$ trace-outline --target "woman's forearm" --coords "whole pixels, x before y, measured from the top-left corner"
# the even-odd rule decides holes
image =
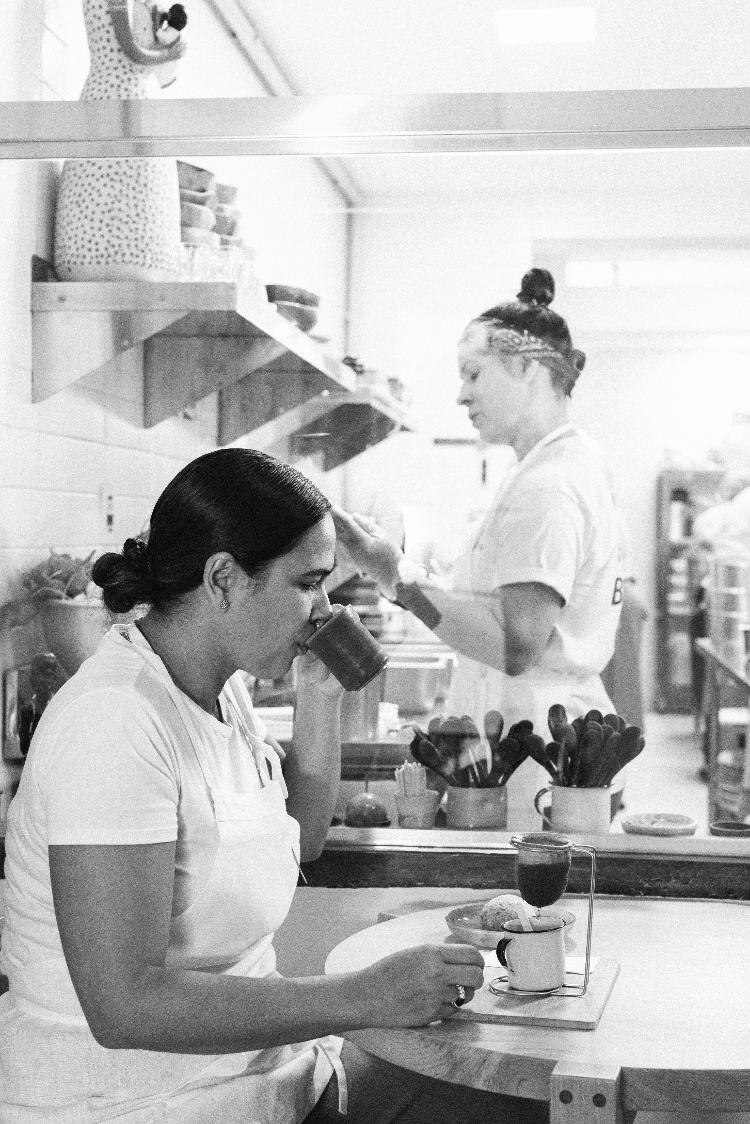
[[[418,588],[420,596],[427,598],[435,617],[440,617],[430,625],[439,638],[463,655],[513,676],[522,674],[539,662],[548,644],[563,605],[562,597],[551,587],[539,582],[512,583],[485,595],[475,594],[464,597],[420,581]]]
[[[459,654],[499,670],[505,670],[506,658],[506,635],[500,619],[502,608],[500,595],[482,600],[463,598],[438,587],[420,583],[420,588],[440,615],[440,622],[432,629],[441,640]]]
[[[335,807],[341,774],[340,705],[338,698],[329,696],[313,687],[301,686],[297,693],[292,744],[284,766],[284,775],[288,790],[287,811],[300,823],[301,841],[301,861],[311,861],[320,855]]]
[[[364,1010],[362,985],[357,974],[289,979],[276,977],[255,979],[230,975],[147,966],[137,980],[124,980],[119,1000],[108,1005],[98,1024],[90,1027],[99,1044],[112,1049],[134,1049],[203,1054],[218,1054],[260,1049],[372,1025],[375,1013]]]

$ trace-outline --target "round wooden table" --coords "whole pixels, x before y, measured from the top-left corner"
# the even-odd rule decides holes
[[[549,1101],[552,1124],[613,1124],[632,1120],[636,1110],[697,1113],[750,1111],[750,902],[596,898],[591,955],[619,961],[620,971],[595,1030],[456,1020],[414,1029],[370,1029],[350,1035],[361,1048],[394,1064],[428,1075],[490,1091]],[[405,914],[356,933],[334,948],[326,961],[326,973],[353,971],[406,946],[454,940],[445,922],[446,908]],[[570,896],[562,900],[578,916],[574,930],[581,955],[585,947],[586,899]]]

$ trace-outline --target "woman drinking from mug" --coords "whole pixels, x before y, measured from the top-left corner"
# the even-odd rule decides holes
[[[482,984],[482,956],[464,945],[421,946],[347,975],[284,979],[275,970],[273,935],[293,901],[299,862],[319,856],[332,813],[340,771],[339,712],[342,688],[305,645],[318,623],[332,614],[322,582],[334,566],[335,534],[328,501],[304,476],[270,457],[245,449],[222,449],[197,458],[174,477],[154,506],[147,543],[129,539],[122,553],[103,554],[93,569],[107,606],[118,613],[149,605],[137,624],[113,626],[95,653],[55,695],[38,725],[9,814],[6,863],[7,897],[1,961],[10,989],[0,1000],[0,1117],[4,1124],[20,1121],[250,1121],[271,1124],[342,1119],[347,1093],[354,1121],[412,1120],[410,1107],[436,1095],[434,1120],[477,1119],[491,1101],[494,1119],[540,1120],[546,1115],[530,1102],[478,1096],[370,1060],[334,1033],[370,1026],[414,1026],[447,1017]],[[297,658],[298,684],[292,746],[285,759],[255,715],[240,671],[266,678],[284,675]]]
[[[493,708],[503,714],[506,729],[517,720],[532,719],[536,731],[547,734],[547,711],[554,702],[566,706],[570,719],[593,708],[613,709],[599,676],[613,652],[622,596],[618,520],[599,448],[568,419],[568,400],[586,359],[573,345],[566,321],[550,309],[555,284],[549,271],[534,268],[525,275],[516,301],[495,306],[468,323],[459,343],[460,405],[464,406],[482,441],[513,447],[518,462],[502,482],[477,532],[453,567],[451,591],[444,589],[423,569],[405,559],[399,548],[368,521],[334,511],[337,532],[356,562],[380,583],[382,590],[414,613],[460,655],[447,706],[451,714],[470,714],[481,730],[484,714]],[[533,795],[550,777],[527,760],[508,783],[508,827],[538,827]]]

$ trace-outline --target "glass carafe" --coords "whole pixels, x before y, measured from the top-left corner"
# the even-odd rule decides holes
[[[571,863],[571,844],[565,837],[551,832],[529,833],[513,837],[513,842],[517,849],[517,885],[524,901],[536,908],[538,917],[542,907],[551,905],[559,899],[566,889]]]

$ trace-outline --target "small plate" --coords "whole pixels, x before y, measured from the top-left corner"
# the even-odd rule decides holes
[[[622,828],[625,833],[656,836],[682,836],[693,835],[698,827],[695,820],[685,815],[666,813],[644,813],[627,816],[622,822]]]
[[[479,921],[480,913],[486,902],[480,901],[457,907],[447,913],[446,922],[453,936],[462,941],[480,948],[495,949],[499,940],[507,934],[500,931],[488,930],[481,927]],[[570,951],[577,946],[568,931],[576,921],[576,915],[570,911],[553,905],[541,908],[541,918],[558,917],[563,920],[566,930],[564,935],[566,951]],[[514,890],[498,890],[498,894],[511,894],[520,897]]]
[[[709,831],[711,835],[731,838],[746,838],[750,836],[750,824],[739,821],[725,820],[711,822],[709,826]]]

